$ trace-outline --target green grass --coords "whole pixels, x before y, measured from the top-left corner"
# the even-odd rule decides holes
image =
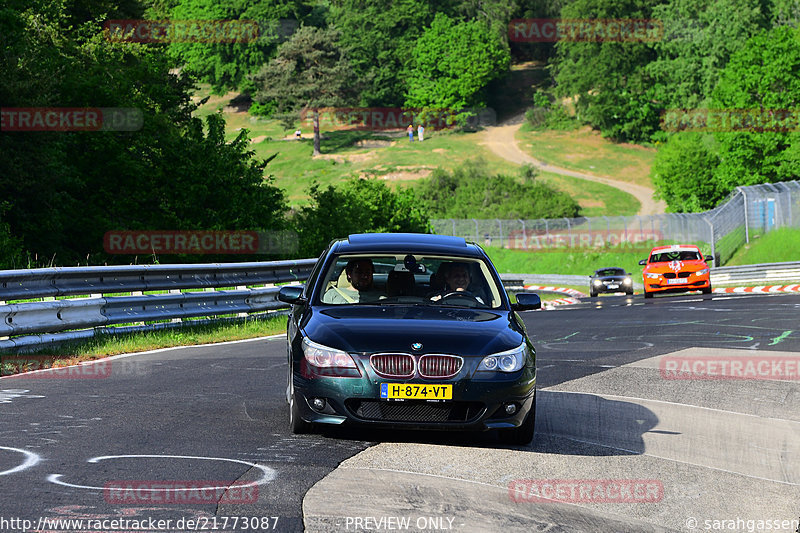
[[[633,274],[640,272],[641,268],[638,264],[639,260],[647,258],[650,248],[631,248],[626,251],[606,251],[586,252],[582,251],[564,252],[547,252],[540,250],[534,251],[485,247],[487,253],[497,269],[501,273],[557,274],[562,275],[586,275],[587,279],[596,269],[608,267],[620,267]]]
[[[257,156],[263,160],[277,154],[265,170],[275,178],[275,185],[285,190],[291,206],[296,207],[306,203],[309,188],[314,181],[324,186],[337,183],[349,177],[373,175],[384,180],[393,188],[410,185],[421,178],[426,177],[437,167],[452,170],[468,159],[483,158],[494,173],[516,174],[517,166],[502,159],[476,143],[475,133],[430,132],[423,143],[410,142],[404,137],[394,137],[385,133],[375,133],[356,131],[329,131],[323,133],[321,144],[322,157],[312,157],[313,143],[311,139],[293,140],[266,140],[252,145]],[[358,143],[366,143],[373,146],[361,147]]]
[[[581,215],[586,217],[601,216],[631,216],[636,214],[641,206],[640,202],[632,195],[614,187],[599,183],[546,172],[541,172],[536,178],[570,195],[581,207]]]
[[[467,160],[480,157],[486,161],[493,173],[515,175],[519,167],[499,157],[480,144],[482,133],[438,131],[428,127],[425,142],[409,142],[404,132],[372,132],[335,129],[330,125],[322,124],[321,157],[312,158],[313,142],[311,138],[293,139],[293,132],[299,126],[307,137],[312,132],[308,124],[296,124],[286,130],[278,120],[250,116],[246,113],[225,112],[227,140],[233,140],[244,128],[252,142],[252,148],[258,158],[265,159],[277,155],[266,168],[266,172],[274,177],[274,184],[285,191],[291,207],[296,208],[307,204],[309,187],[315,181],[324,186],[335,184],[349,177],[372,175],[385,180],[394,188],[413,185],[437,167],[452,170]],[[606,185],[544,172],[538,178],[573,196],[581,206],[583,216],[597,216],[632,215],[638,212],[639,203],[633,196]],[[233,95],[213,97],[195,113],[198,117],[223,109]],[[208,89],[203,87],[197,94],[206,94]],[[613,143],[602,141],[606,145],[614,147]]]
[[[800,229],[792,228],[781,228],[759,236],[751,234],[750,242],[737,250],[725,265],[729,266],[781,262],[800,261]]]
[[[146,351],[156,349],[187,345],[195,345],[247,339],[286,332],[286,316],[279,316],[266,319],[247,320],[228,323],[188,325],[178,328],[144,332],[119,334],[120,335],[101,334],[86,340],[43,347],[39,350],[21,355],[0,354],[0,376],[16,372],[17,364],[3,364],[3,359],[13,359],[18,360],[30,355],[36,367],[42,367],[42,362],[46,362],[45,366],[65,366],[81,362],[119,354]],[[50,361],[51,356],[55,362]]]
[[[598,133],[585,128],[572,131],[532,131],[523,126],[517,134],[518,144],[523,151],[547,163],[573,170],[581,171],[618,180],[652,187],[650,176],[650,169],[657,149],[628,144],[619,144],[603,139]]]

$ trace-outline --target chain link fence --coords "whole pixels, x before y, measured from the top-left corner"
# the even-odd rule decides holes
[[[616,251],[649,251],[653,245],[673,243],[696,243],[715,257],[715,267],[724,264],[738,248],[759,235],[781,227],[800,227],[800,180],[787,182],[737,187],[725,202],[712,210],[700,213],[678,213],[642,216],[614,216],[527,220],[499,219],[433,219],[432,224],[436,234],[460,236],[484,245],[518,249],[552,251],[582,249],[606,249]]]

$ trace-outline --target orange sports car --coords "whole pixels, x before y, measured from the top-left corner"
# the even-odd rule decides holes
[[[693,245],[671,245],[655,247],[651,250],[649,258],[645,260],[641,260],[639,264],[645,267],[643,271],[644,298],[652,298],[655,293],[668,292],[684,292],[698,290],[705,294],[711,293],[710,269],[706,261],[711,260],[711,256],[704,257],[698,247]]]

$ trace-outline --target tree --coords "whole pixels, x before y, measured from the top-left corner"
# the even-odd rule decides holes
[[[718,0],[711,2],[704,0],[674,0],[653,7],[652,16],[663,24],[663,37],[652,44],[658,57],[647,66],[647,71],[654,81],[656,89],[655,96],[664,108],[694,108],[706,105],[723,69],[727,63],[732,53],[739,49],[747,40],[766,26],[767,22],[763,7],[763,0]]]
[[[109,42],[100,31],[99,24],[88,24],[72,30],[61,26],[65,17],[61,6],[51,6],[8,10],[0,20],[0,34],[13,37],[0,53],[0,99],[6,107],[65,107],[124,108],[141,113],[141,129],[133,131],[41,132],[9,132],[0,136],[0,197],[5,202],[3,220],[35,262],[65,264],[130,260],[126,257],[110,257],[103,252],[103,235],[107,230],[283,229],[286,206],[283,193],[263,177],[265,163],[254,159],[245,131],[231,142],[226,141],[221,116],[210,116],[205,122],[191,116],[196,107],[191,102],[192,83],[186,78],[169,73],[173,65],[159,49],[138,44]]]
[[[352,100],[352,83],[349,63],[338,43],[339,33],[332,29],[320,29],[306,26],[301,28],[286,42],[279,47],[277,55],[252,78],[256,91],[253,99],[260,103],[275,102],[278,112],[296,112],[305,109],[313,112],[314,144],[313,155],[320,155],[319,108],[343,105]]]
[[[556,45],[556,55],[553,68],[559,96],[566,97],[579,96],[576,105],[579,118],[602,132],[604,136],[620,141],[646,141],[658,130],[660,109],[646,67],[655,57],[652,46],[647,40],[658,36],[646,34],[643,40],[619,41],[610,40],[584,41],[561,40]],[[660,0],[625,0],[610,2],[603,0],[576,0],[565,5],[561,11],[561,19],[651,19],[651,8]]]
[[[239,21],[246,33],[233,42],[170,42],[168,46],[169,53],[190,73],[200,81],[210,83],[213,92],[221,94],[227,90],[243,90],[249,93],[248,76],[253,74],[274,55],[280,41],[286,38],[280,24],[293,22],[308,11],[300,0],[181,0],[171,11],[171,20]]]
[[[471,107],[486,106],[484,90],[489,82],[501,76],[508,70],[510,59],[508,48],[487,25],[475,20],[467,22],[458,22],[440,12],[418,40],[412,52],[412,65],[408,80],[409,84],[405,105],[412,107],[442,108],[456,110]]]
[[[715,178],[716,169],[719,164],[719,158],[712,148],[708,148],[709,137],[698,133],[683,132],[671,136],[665,144],[661,145],[656,155],[651,171],[652,179],[657,195],[666,201],[669,212],[699,212],[714,208],[728,193],[720,187]]]
[[[412,52],[417,40],[431,21],[440,4],[431,0],[332,0],[330,14],[330,23],[340,31],[340,45],[347,50],[351,66],[351,76],[358,81],[357,104],[361,106],[396,107],[403,105],[408,85],[407,75]]]
[[[728,192],[737,186],[796,179],[800,172],[800,138],[797,111],[800,106],[800,41],[797,30],[789,27],[779,27],[769,30],[765,30],[748,40],[740,50],[733,55],[720,77],[720,81],[712,95],[712,107],[732,117],[740,117],[742,127],[716,133],[721,161],[716,176],[722,188]]]
[[[397,232],[430,233],[429,219],[412,189],[405,189],[395,192],[388,188],[385,183],[376,179],[353,178],[335,187],[321,188],[315,183],[310,190],[311,205],[302,208],[295,216],[294,223],[299,236],[300,254],[304,257],[316,257],[332,239],[346,236],[353,233],[372,232]]]

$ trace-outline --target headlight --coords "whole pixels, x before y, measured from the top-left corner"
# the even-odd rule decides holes
[[[477,371],[488,371],[515,372],[519,370],[524,366],[526,358],[528,354],[528,349],[527,344],[523,342],[520,346],[514,349],[486,356],[481,362],[478,367]]]
[[[647,273],[646,276],[649,279],[658,279],[660,276],[660,274],[654,273]]]
[[[598,286],[602,285],[602,284],[601,280],[594,280],[593,284],[596,286]]]
[[[696,275],[704,275],[709,273],[709,268],[705,268],[695,272]]]
[[[630,285],[632,282],[631,278],[627,278],[627,277],[623,280],[623,284],[628,285]]]
[[[346,352],[319,344],[309,340],[308,338],[304,338],[302,342],[302,347],[305,360],[310,364],[320,368],[344,368],[357,369],[356,365],[351,356]]]

